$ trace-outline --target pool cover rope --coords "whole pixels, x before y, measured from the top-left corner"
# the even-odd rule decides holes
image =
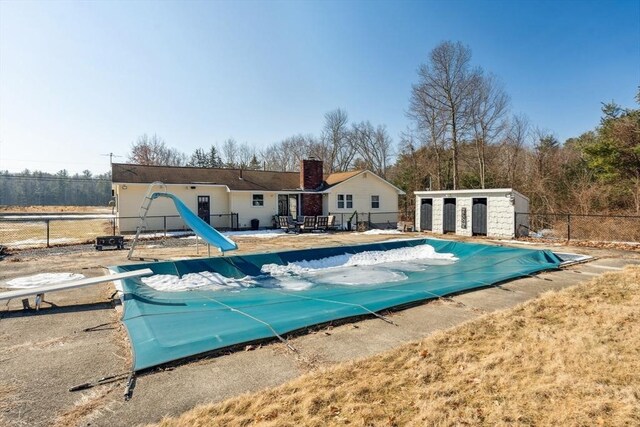
[[[235,312],[247,317],[260,323],[268,327],[278,339],[288,347],[292,351],[299,354],[299,351],[289,343],[289,341],[280,335],[269,323],[240,310],[215,299],[210,297],[205,296],[205,298],[223,306],[233,312]]]
[[[321,298],[316,298],[299,295],[297,295],[290,293],[285,293],[280,291],[276,291],[272,289],[264,288],[276,293],[288,296],[293,296],[298,298],[311,300],[325,302],[333,303],[342,305],[353,306],[361,308],[376,317],[386,322],[395,326],[399,326],[394,322],[386,317],[364,306],[359,304],[349,303],[327,299]]]

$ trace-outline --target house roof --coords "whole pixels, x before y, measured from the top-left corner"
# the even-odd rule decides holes
[[[334,187],[339,185],[361,174],[367,173],[372,175],[382,182],[394,188],[399,195],[407,194],[405,192],[388,181],[374,173],[368,170],[357,170],[355,171],[344,172],[336,173],[332,174],[325,178],[325,184],[322,189],[323,192],[327,192]]]
[[[325,178],[326,187],[330,187],[337,184],[342,182],[364,171],[360,170],[353,171],[334,173],[331,174]]]
[[[168,184],[198,184],[221,185],[227,186],[230,190],[243,191],[265,191],[300,190],[300,176],[298,172],[285,172],[250,170],[189,167],[155,166],[113,163],[112,168],[112,182],[133,184],[137,183],[148,184],[158,181]]]
[[[159,181],[165,184],[178,184],[223,185],[234,191],[303,191],[300,186],[300,172],[288,172],[215,168],[160,166],[112,163],[112,183],[149,184]],[[362,173],[366,172],[373,173],[365,170],[332,173],[325,177],[321,191],[325,191]],[[405,193],[393,186],[401,194]],[[385,183],[391,184],[381,178]]]

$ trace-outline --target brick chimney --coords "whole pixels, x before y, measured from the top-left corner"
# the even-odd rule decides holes
[[[309,159],[301,161],[300,182],[300,186],[303,190],[312,191],[319,190],[323,181],[323,163],[321,160]],[[312,216],[323,215],[323,211],[322,194],[318,193],[305,193],[301,195],[301,213],[305,216]]]
[[[321,187],[323,180],[323,163],[321,160],[310,159],[306,160],[302,160],[300,174],[300,187],[305,190],[316,190]]]

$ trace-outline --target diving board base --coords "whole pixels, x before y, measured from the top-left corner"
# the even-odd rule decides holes
[[[30,309],[28,297],[35,296],[35,308],[37,312],[40,308],[44,298],[45,293],[72,289],[89,286],[119,280],[151,275],[154,272],[148,268],[137,270],[124,273],[112,274],[96,277],[81,279],[66,283],[51,285],[28,289],[22,289],[0,293],[0,301],[22,298],[23,309],[27,310]]]

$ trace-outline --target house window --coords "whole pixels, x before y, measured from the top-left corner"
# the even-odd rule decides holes
[[[264,195],[262,194],[253,194],[252,197],[252,206],[257,207],[263,207],[264,205]]]
[[[380,205],[379,195],[372,195],[371,198],[371,208],[374,209],[379,209]]]
[[[353,195],[349,194],[338,194],[337,197],[337,208],[340,209],[352,209],[353,207]]]

